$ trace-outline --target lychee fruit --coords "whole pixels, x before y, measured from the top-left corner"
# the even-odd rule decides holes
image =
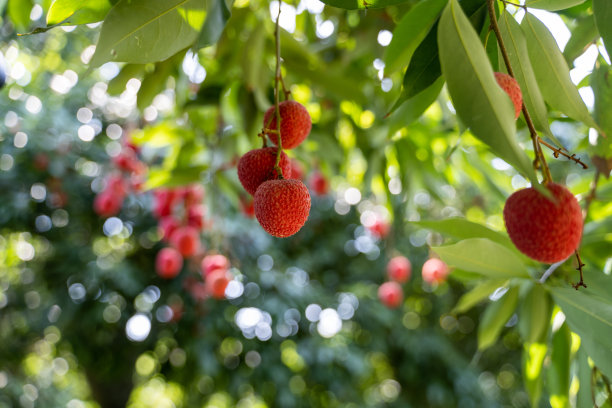
[[[176,249],[167,247],[160,250],[157,255],[155,264],[157,273],[159,276],[165,279],[172,279],[178,275],[182,267],[183,263],[183,259],[180,253]]]
[[[429,284],[438,284],[444,282],[449,274],[450,270],[447,264],[441,260],[436,258],[430,258],[423,264],[422,271],[422,276],[423,280]]]
[[[230,265],[228,258],[223,255],[219,254],[213,255],[208,255],[204,257],[201,263],[201,268],[203,276],[205,277],[209,275],[213,272],[218,270],[227,271]]]
[[[290,179],[284,179],[280,180],[270,180],[263,183],[257,190],[254,197],[254,202],[255,216],[265,231],[274,236],[279,237],[287,237],[293,235],[298,232],[305,223],[309,215],[311,203],[310,195],[307,188],[300,180]]]
[[[380,301],[387,307],[393,309],[399,307],[403,299],[403,292],[402,288],[398,283],[393,281],[383,283],[378,290],[378,296]]]
[[[211,296],[216,299],[223,299],[225,296],[225,291],[229,283],[231,276],[226,270],[215,270],[205,277],[205,286],[207,294]]]
[[[400,283],[404,283],[410,279],[411,271],[411,263],[406,257],[402,256],[396,256],[389,261],[387,265],[387,275],[390,280],[395,281]]]
[[[291,165],[291,176],[290,178],[296,179],[303,180],[304,176],[304,170],[302,165],[298,160],[294,159],[290,159]]]
[[[310,132],[312,125],[310,115],[304,106],[297,102],[288,100],[280,103],[279,106],[281,122],[281,127],[282,149],[291,149],[300,145]],[[278,145],[278,137],[277,133],[268,131],[277,129],[275,106],[273,106],[266,111],[264,118],[264,130],[270,139],[274,144]]]
[[[260,185],[265,181],[278,178],[277,172],[274,169],[278,147],[266,147],[252,150],[243,155],[239,161],[237,168],[239,180],[247,192],[254,195]],[[282,151],[279,165],[284,178],[290,178],[291,174],[291,165],[288,156]]]
[[[177,219],[170,215],[171,216],[166,216],[161,218],[158,224],[158,227],[162,234],[164,240],[168,241],[172,235],[175,230],[180,226],[180,222]]]
[[[382,219],[378,218],[377,218],[375,222],[371,225],[367,227],[370,232],[375,236],[381,239],[384,239],[389,234],[390,230],[390,224],[386,221]]]
[[[546,186],[554,197],[555,201],[550,200],[533,187],[527,188],[514,192],[505,203],[503,214],[506,227],[511,240],[520,251],[532,259],[546,263],[554,263],[564,260],[574,253],[581,240],[583,225],[583,220],[580,206],[574,195],[564,186],[554,183],[547,183]]]
[[[247,217],[249,218],[253,218],[254,216],[254,208],[253,199],[249,197],[250,198],[241,197],[240,200],[240,209],[243,214]]]
[[[206,211],[206,207],[201,204],[199,205],[194,205],[187,207],[187,224],[201,230],[204,228],[205,224],[204,219],[204,215]]]
[[[499,72],[494,72],[495,78],[499,86],[507,93],[511,100],[514,106],[515,114],[515,119],[518,119],[522,108],[523,99],[521,90],[519,85],[515,78],[507,74]]]
[[[95,212],[100,216],[105,217],[109,217],[117,214],[120,210],[123,202],[123,198],[119,196],[114,194],[110,191],[104,191],[96,196],[94,200],[93,207]]]
[[[196,254],[200,250],[201,246],[199,234],[197,229],[191,226],[182,226],[175,230],[170,237],[170,244],[177,249],[180,254],[186,257],[189,257]]]
[[[314,171],[311,175],[309,181],[310,186],[313,192],[318,195],[324,195],[328,193],[329,189],[329,184],[327,180],[323,174],[319,171]]]

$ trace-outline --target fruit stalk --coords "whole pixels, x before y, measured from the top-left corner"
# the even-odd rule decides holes
[[[529,130],[533,145],[535,155],[534,166],[536,169],[541,166],[541,168],[545,183],[552,182],[552,177],[541,148],[538,135],[532,120],[528,112],[524,103],[522,106],[522,111],[524,118]],[[491,26],[496,36],[500,51],[504,60],[505,65],[510,76],[515,77],[512,69],[507,51],[501,35],[495,12],[495,0],[487,0],[487,4]]]
[[[277,174],[279,179],[284,179],[280,166],[281,154],[283,150],[282,146],[281,127],[280,105],[279,82],[281,78],[281,64],[280,41],[280,25],[281,1],[279,1],[278,6],[279,8],[276,21],[275,31],[276,53],[276,62],[275,85],[275,110],[278,138],[277,147],[278,145],[276,160],[274,168]],[[284,88],[284,81],[283,83],[283,90]]]

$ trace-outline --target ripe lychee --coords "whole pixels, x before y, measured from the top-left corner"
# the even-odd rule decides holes
[[[267,147],[253,150],[242,156],[238,164],[238,176],[241,183],[247,192],[254,195],[260,185],[265,181],[279,178],[274,168],[278,147]],[[282,151],[279,165],[284,178],[290,178],[291,174],[291,165],[288,156]]]
[[[181,255],[188,257],[194,255],[199,251],[201,246],[199,234],[197,229],[191,226],[182,226],[175,230],[170,237],[170,244],[179,251]]]
[[[215,270],[205,277],[205,286],[207,294],[211,296],[216,299],[223,299],[225,296],[225,291],[229,283],[231,276],[226,270]]]
[[[161,218],[158,224],[158,228],[163,236],[163,239],[167,241],[169,240],[175,230],[180,226],[180,222],[177,219],[170,215],[171,216],[166,216]]]
[[[305,223],[309,215],[311,203],[310,195],[306,187],[301,181],[293,179],[284,179],[280,180],[270,180],[263,183],[257,190],[254,197],[254,204],[255,214],[257,219],[265,231],[274,236],[279,237],[288,237],[298,232]]]
[[[400,283],[404,283],[410,279],[411,271],[411,263],[406,257],[402,256],[396,256],[389,261],[387,265],[387,275],[390,280],[395,281]]]
[[[180,253],[176,249],[167,247],[159,251],[156,257],[156,268],[157,274],[161,277],[165,279],[172,279],[178,275],[182,267],[183,263],[183,259]]]
[[[403,299],[403,292],[402,288],[398,283],[393,281],[383,283],[378,290],[378,296],[380,301],[387,307],[393,309],[399,307]]]
[[[115,215],[120,211],[123,201],[123,197],[114,194],[110,191],[104,191],[95,197],[93,205],[94,211],[99,215],[103,217],[109,217]]]
[[[521,90],[519,85],[515,78],[507,74],[499,72],[494,72],[495,78],[499,86],[507,93],[511,100],[514,106],[515,114],[515,119],[518,119],[522,108],[523,99]]]
[[[294,159],[290,159],[291,165],[291,176],[290,178],[302,180],[304,177],[304,170],[302,165],[298,160]]]
[[[375,222],[367,227],[370,232],[375,236],[381,239],[387,237],[390,231],[390,225],[385,219],[377,218]]]
[[[205,277],[209,275],[213,272],[218,270],[227,271],[230,265],[229,260],[224,255],[218,254],[213,255],[208,255],[204,257],[201,263],[201,268],[203,276]]]
[[[310,187],[315,194],[320,195],[326,195],[329,190],[329,184],[327,180],[323,174],[319,171],[314,171],[311,175],[309,181]]]
[[[548,183],[546,186],[554,196],[556,202],[552,201],[532,187],[517,191],[510,196],[506,202],[503,213],[507,231],[513,243],[522,253],[535,260],[546,263],[555,263],[566,259],[575,251],[581,240],[583,225],[583,220],[580,205],[572,193],[564,186],[554,183]]]
[[[310,115],[304,106],[295,101],[286,100],[280,103],[279,106],[281,122],[281,127],[282,149],[291,149],[300,145],[310,132],[312,125]],[[278,134],[268,131],[277,129],[275,109],[274,105],[266,111],[264,118],[264,130],[274,144],[278,144]]]
[[[430,258],[423,264],[422,271],[422,277],[424,281],[430,284],[438,284],[444,282],[449,274],[450,270],[447,264],[441,260],[436,258]]]

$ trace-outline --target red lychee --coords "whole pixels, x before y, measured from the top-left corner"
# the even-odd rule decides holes
[[[406,257],[402,256],[396,256],[389,261],[387,265],[387,274],[389,279],[396,282],[403,283],[409,280],[411,273],[411,263]]]
[[[303,180],[304,176],[304,170],[302,165],[298,160],[294,159],[290,159],[291,165],[291,177],[289,178]]]
[[[201,230],[204,228],[205,224],[204,219],[204,215],[206,211],[206,206],[199,204],[201,205],[192,205],[187,208],[187,224]]]
[[[188,257],[196,254],[200,250],[201,246],[199,234],[196,228],[189,226],[184,226],[176,229],[170,237],[170,244],[179,251],[181,255]]]
[[[274,147],[268,147],[248,151],[239,161],[237,168],[239,180],[247,192],[254,195],[260,185],[265,181],[279,178],[274,169],[278,148]],[[290,178],[291,174],[291,165],[288,156],[282,151],[279,165],[281,169],[284,178]]]
[[[180,253],[176,249],[172,248],[162,248],[158,253],[156,257],[156,268],[157,274],[161,277],[165,279],[172,279],[178,275],[182,267],[183,263],[183,259]]]
[[[253,199],[250,197],[246,198],[241,196],[240,201],[240,209],[243,214],[247,217],[249,218],[253,218],[254,216],[254,208]]]
[[[383,283],[378,290],[378,296],[380,301],[387,307],[393,309],[399,307],[403,299],[403,291],[401,287],[398,283],[393,281]]]
[[[310,186],[313,192],[318,195],[326,195],[329,190],[329,184],[327,180],[323,174],[319,171],[314,171],[311,175],[309,181]]]
[[[515,114],[515,119],[518,119],[522,108],[523,99],[521,90],[519,85],[515,78],[505,73],[495,72],[495,78],[499,86],[507,93],[511,100],[514,106]]]
[[[423,264],[422,271],[422,276],[423,280],[429,284],[438,284],[444,282],[449,274],[450,270],[447,264],[441,260],[436,258],[431,258]]]
[[[180,226],[180,223],[177,219],[170,215],[171,216],[166,216],[161,218],[159,222],[158,227],[162,234],[164,240],[168,241],[172,235],[175,230]]]
[[[225,291],[230,280],[232,276],[225,270],[215,270],[205,277],[205,282],[206,292],[211,296],[216,299],[223,299],[225,296]]]
[[[208,255],[204,257],[201,264],[201,268],[203,276],[205,277],[209,275],[213,272],[219,270],[227,271],[230,265],[229,260],[224,255],[218,254],[213,255]]]
[[[120,210],[123,202],[123,198],[119,196],[114,194],[110,191],[104,191],[96,196],[94,200],[93,207],[95,212],[99,215],[103,217],[109,217],[117,214]]]
[[[519,250],[532,259],[546,263],[555,263],[566,259],[575,251],[581,240],[583,225],[583,220],[580,205],[572,193],[564,186],[554,183],[548,183],[546,186],[554,196],[556,202],[551,201],[533,187],[520,190],[512,194],[505,203],[503,214],[507,231],[513,243]]]
[[[288,237],[298,232],[307,220],[309,214],[311,203],[311,199],[307,188],[301,181],[293,179],[284,179],[280,180],[270,180],[263,183],[257,190],[254,197],[255,216],[265,231],[274,236],[279,237]]]
[[[381,239],[383,239],[389,234],[390,230],[390,224],[386,221],[382,219],[378,218],[373,224],[367,227],[370,232],[375,236]]]
[[[310,115],[304,106],[297,102],[288,100],[280,103],[279,106],[281,122],[281,127],[282,149],[291,149],[296,147],[303,142],[310,132],[312,125]],[[278,145],[278,137],[276,133],[268,131],[277,129],[275,107],[273,106],[266,111],[264,118],[264,129],[272,142]]]

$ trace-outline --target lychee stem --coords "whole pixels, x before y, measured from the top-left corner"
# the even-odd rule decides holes
[[[578,283],[572,285],[577,291],[580,286],[587,288],[586,284],[584,283],[583,276],[583,268],[586,264],[583,264],[578,250],[576,250],[575,253],[577,259],[578,265],[579,266],[575,269],[579,271],[580,275],[580,279]]]
[[[275,95],[275,108],[277,139],[278,140],[277,145],[278,146],[275,164],[274,168],[279,179],[284,179],[280,166],[281,154],[283,150],[282,146],[281,127],[280,103],[279,86],[279,82],[281,79],[281,63],[280,40],[280,26],[281,0],[278,4],[279,8],[276,21],[275,31],[276,51],[276,64],[275,87],[274,91]],[[284,81],[283,84],[283,89],[287,95],[284,86]]]
[[[538,141],[541,144],[547,147],[553,151],[553,156],[558,159],[559,155],[561,155],[569,159],[582,166],[583,169],[588,169],[588,165],[581,161],[580,158],[575,155],[577,154],[571,154],[571,155],[563,151],[566,149],[558,148],[556,147],[539,138]]]
[[[537,169],[540,163],[544,181],[543,183],[552,182],[552,177],[541,148],[538,135],[532,120],[528,112],[524,103],[523,102],[522,109],[524,118],[530,132],[536,159],[534,163],[534,168]],[[514,78],[514,74],[512,69],[507,50],[503,41],[495,13],[495,0],[487,0],[487,4],[491,27],[496,36],[500,51],[509,75]]]

